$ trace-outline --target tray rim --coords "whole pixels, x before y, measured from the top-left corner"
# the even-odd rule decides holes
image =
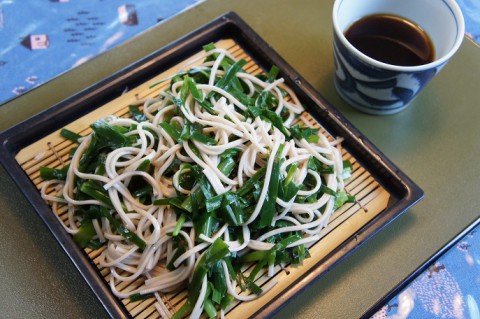
[[[299,95],[299,99],[309,103],[307,109],[315,120],[322,118],[321,124],[331,133],[338,132],[346,133],[347,149],[394,198],[395,202],[383,212],[373,219],[323,259],[307,273],[296,281],[282,295],[266,304],[253,315],[269,316],[275,313],[338,263],[347,257],[377,233],[423,198],[424,191],[405,174],[364,136],[342,115],[329,103],[269,45],[234,12],[229,12],[217,18],[102,80],[20,123],[0,133],[0,162],[49,229],[111,317],[120,318],[127,318],[131,316],[118,298],[114,297],[97,269],[83,251],[77,247],[70,236],[64,232],[62,225],[46,206],[28,177],[15,160],[15,155],[18,151],[46,135],[84,115],[104,104],[103,100],[110,100],[120,95],[125,83],[129,83],[140,77],[142,83],[149,79],[142,79],[142,74],[155,73],[152,69],[166,70],[178,60],[182,61],[209,40],[214,41],[226,36],[232,39],[262,67],[277,65],[289,86]],[[51,117],[60,119],[52,124]],[[97,101],[86,106],[92,100]],[[77,105],[84,106],[77,110]]]

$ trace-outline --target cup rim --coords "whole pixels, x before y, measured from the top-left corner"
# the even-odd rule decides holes
[[[457,30],[457,37],[454,44],[447,54],[444,55],[440,58],[426,64],[415,66],[402,66],[385,63],[372,58],[362,52],[353,46],[346,38],[342,29],[341,31],[337,18],[337,13],[340,5],[344,0],[335,0],[332,13],[333,26],[335,33],[339,39],[350,51],[354,52],[356,56],[365,62],[376,67],[393,71],[408,72],[415,72],[427,70],[441,65],[447,62],[457,51],[462,43],[465,36],[465,23],[462,11],[455,0],[442,0],[451,10],[457,22],[458,29]]]

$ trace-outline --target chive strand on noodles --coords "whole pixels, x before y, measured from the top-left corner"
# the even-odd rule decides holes
[[[63,214],[62,224],[81,248],[102,249],[98,259],[99,266],[110,269],[109,284],[116,297],[133,299],[156,298],[155,307],[162,317],[180,318],[189,315],[196,319],[204,313],[211,317],[224,315],[233,300],[248,301],[258,298],[276,284],[273,279],[261,288],[256,281],[260,275],[274,276],[276,265],[300,264],[309,256],[308,247],[320,239],[320,232],[327,224],[335,209],[355,199],[344,191],[343,184],[352,168],[349,162],[342,160],[340,139],[330,139],[306,121],[303,107],[293,92],[278,75],[279,70],[274,66],[267,74],[252,75],[245,71],[246,60],[237,60],[226,50],[207,45],[202,55],[182,68],[179,73],[150,89],[159,91],[158,96],[130,106],[131,118],[108,117],[91,124],[92,133],[83,137],[64,130],[65,136],[73,136],[77,146],[68,165],[61,169],[42,167],[40,176],[46,180],[41,190],[43,199],[49,203],[57,216]],[[161,294],[187,289],[187,301],[173,314],[163,300]],[[127,289],[121,289],[133,282],[141,282]]]

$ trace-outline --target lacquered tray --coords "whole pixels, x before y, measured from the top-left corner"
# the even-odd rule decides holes
[[[358,202],[344,206],[333,215],[329,224],[322,232],[322,238],[310,248],[311,257],[305,260],[303,265],[276,270],[275,277],[279,282],[271,291],[255,301],[247,303],[236,303],[229,311],[226,317],[237,318],[271,315],[290,299],[340,261],[386,225],[421,199],[424,192],[390,161],[323,98],[265,42],[234,13],[229,13],[146,57],[130,66],[18,125],[0,134],[1,149],[0,156],[1,162],[53,234],[111,316],[115,317],[156,318],[154,300],[132,302],[114,297],[106,283],[107,272],[97,266],[95,260],[99,252],[79,249],[63,228],[60,221],[42,199],[38,191],[43,181],[38,177],[39,166],[60,166],[63,157],[67,162],[69,146],[57,133],[64,127],[76,132],[87,132],[89,124],[110,114],[123,115],[128,113],[128,105],[139,99],[155,94],[150,85],[174,72],[177,66],[197,54],[203,45],[213,42],[250,62],[246,66],[252,74],[269,70],[272,65],[278,66],[287,85],[296,93],[308,113],[309,121],[323,130],[332,137],[343,137],[343,156],[353,163],[354,173],[346,185],[347,191],[356,196]],[[186,293],[185,291],[163,296],[173,313],[184,302]],[[264,285],[271,279],[263,276],[259,282]]]

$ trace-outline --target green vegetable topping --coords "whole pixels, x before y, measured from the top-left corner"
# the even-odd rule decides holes
[[[68,142],[62,143],[61,157],[71,156],[65,163],[53,163],[40,167],[42,197],[47,201],[79,247],[98,251],[96,259],[100,267],[109,270],[108,278],[117,295],[130,297],[125,302],[155,303],[161,315],[176,319],[188,316],[216,318],[223,315],[235,299],[256,299],[271,288],[260,276],[274,276],[280,269],[302,264],[310,255],[308,248],[320,240],[319,233],[335,210],[356,200],[345,188],[343,180],[355,173],[353,164],[341,158],[339,140],[330,143],[331,138],[313,125],[295,95],[279,77],[283,74],[276,65],[262,73],[249,59],[237,59],[233,53],[208,43],[200,55],[179,72],[153,84],[150,91],[132,105],[125,105],[115,109],[115,114],[94,122],[88,135],[81,135],[64,129],[59,132]],[[187,298],[174,314],[167,313],[168,304],[163,305],[163,294],[181,290],[188,291]]]

